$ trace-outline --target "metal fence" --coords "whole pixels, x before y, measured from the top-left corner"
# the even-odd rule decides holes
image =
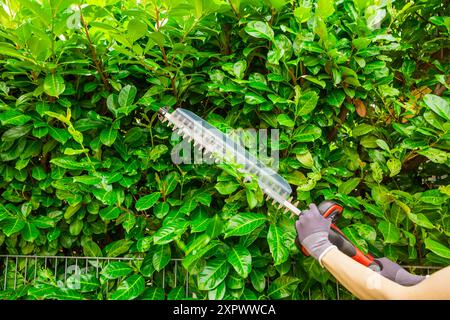
[[[136,266],[143,262],[144,258],[140,257],[94,257],[72,256],[48,256],[26,255],[0,255],[0,291],[14,290],[27,285],[32,286],[39,282],[40,278],[40,272],[43,270],[50,272],[52,277],[58,281],[59,286],[77,289],[76,284],[73,280],[73,275],[80,276],[89,272],[94,274],[98,280],[101,275],[101,270],[109,263],[115,261],[124,262]],[[170,282],[170,287],[183,287],[185,297],[195,298],[195,294],[190,292],[190,281],[189,272],[181,266],[181,259],[171,259],[169,265],[160,271],[152,273],[150,280],[150,285],[154,279],[158,278],[158,284],[166,292],[167,282]],[[429,274],[441,268],[434,266],[403,266],[408,270],[418,274]],[[335,293],[336,300],[345,300],[354,298],[347,290],[336,282]],[[307,294],[307,299],[312,299],[312,292],[309,288]],[[106,280],[106,293],[108,290],[110,280]],[[266,279],[268,288],[271,279]],[[169,274],[170,276],[170,281],[167,280]],[[322,299],[326,298],[323,294]]]

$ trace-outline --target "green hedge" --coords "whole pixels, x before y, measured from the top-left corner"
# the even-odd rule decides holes
[[[234,128],[280,128],[280,174],[291,183],[300,208],[323,199],[334,199],[346,207],[338,226],[363,250],[407,264],[448,265],[450,260],[449,168],[450,164],[449,49],[450,16],[447,5],[439,0],[395,1],[335,0],[248,0],[146,1],[88,0],[81,5],[69,0],[58,1],[10,0],[0,7],[0,193],[0,246],[1,253],[33,255],[137,256],[147,258],[112,284],[103,276],[95,286],[83,288],[85,298],[162,298],[161,288],[147,287],[144,283],[169,263],[170,258],[183,258],[179,276],[188,269],[190,289],[197,298],[279,298],[306,299],[310,289],[313,298],[336,298],[334,279],[311,258],[304,257],[295,246],[295,219],[266,203],[255,181],[247,183],[232,169],[208,165],[174,165],[171,161],[171,130],[158,121],[156,111],[163,106],[188,108],[223,130]],[[47,285],[50,295],[29,283],[18,291],[3,291],[2,297],[56,298],[71,291]],[[170,296],[183,297],[183,291],[172,281],[165,291],[173,290]],[[42,279],[52,279],[51,270],[40,270]]]

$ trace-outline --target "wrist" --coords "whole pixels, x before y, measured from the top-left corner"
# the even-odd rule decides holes
[[[323,260],[329,252],[334,251],[334,249],[338,250],[337,246],[336,246],[332,244],[331,245],[324,249],[317,259],[322,268],[324,268],[323,261]]]

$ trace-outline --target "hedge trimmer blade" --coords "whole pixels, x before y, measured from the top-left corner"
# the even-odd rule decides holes
[[[228,136],[209,123],[192,112],[181,108],[177,109],[170,114],[166,108],[159,109],[159,117],[162,122],[168,122],[168,126],[173,126],[173,130],[180,136],[193,142],[194,146],[202,152],[207,157],[213,159],[215,163],[223,162],[226,163],[237,163],[241,165],[240,172],[258,176],[258,184],[267,197],[273,199],[272,204],[279,203],[279,208],[284,207],[286,212],[290,211],[298,216],[302,212],[296,207],[298,203],[292,204],[292,197],[290,197],[292,190],[288,182],[273,170],[265,165],[248,152],[245,148]]]

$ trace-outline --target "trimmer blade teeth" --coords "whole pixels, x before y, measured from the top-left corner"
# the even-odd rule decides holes
[[[299,203],[299,201],[296,201],[296,202],[292,204],[296,207],[298,207]]]
[[[278,209],[280,209],[284,206],[280,203],[278,207]]]

